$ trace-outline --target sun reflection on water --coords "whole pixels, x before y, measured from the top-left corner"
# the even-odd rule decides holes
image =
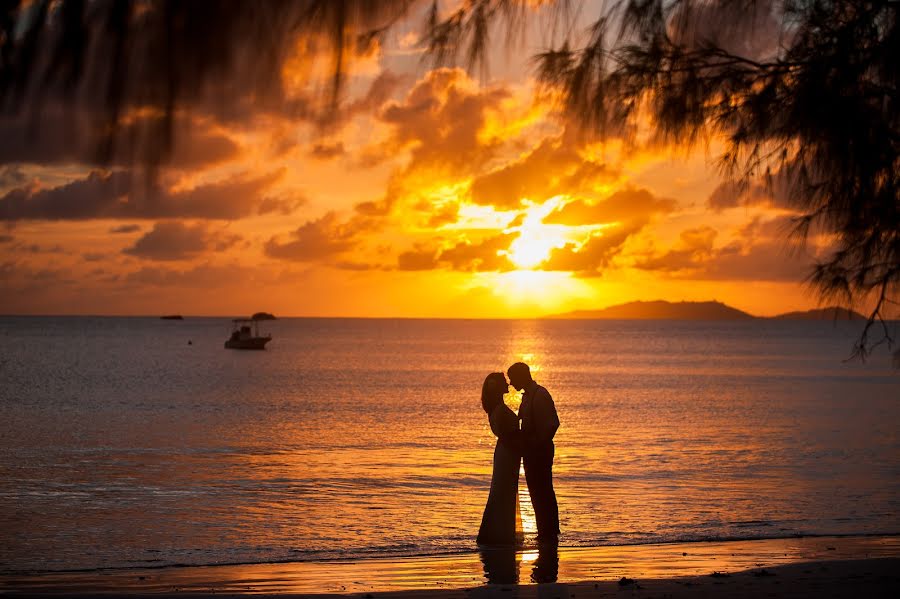
[[[524,534],[526,539],[532,538],[537,534],[536,521],[533,508],[525,479],[523,467],[520,464],[520,481],[518,491],[518,496],[519,512],[518,517],[521,521],[521,529]],[[519,523],[517,518],[517,528]]]

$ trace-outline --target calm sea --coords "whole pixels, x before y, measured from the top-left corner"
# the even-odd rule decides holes
[[[147,318],[3,317],[0,326],[0,571],[80,569],[178,564],[209,564],[472,551],[489,485],[493,441],[478,399],[483,376],[522,359],[534,366],[535,377],[552,392],[560,416],[555,473],[564,545],[599,545],[820,534],[900,533],[900,372],[891,369],[886,350],[866,364],[844,362],[859,327],[856,323],[381,320],[286,319],[267,324],[274,339],[265,353],[224,350],[228,319],[191,318],[178,322]],[[527,534],[534,530],[523,479],[523,519]]]

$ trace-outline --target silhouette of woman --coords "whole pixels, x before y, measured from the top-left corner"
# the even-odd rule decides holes
[[[488,415],[491,430],[498,438],[494,453],[491,487],[477,539],[478,544],[484,546],[512,546],[522,543],[523,539],[518,499],[518,482],[521,459],[521,447],[518,417],[503,401],[503,396],[509,389],[505,376],[501,373],[491,373],[485,379],[482,390],[482,407]]]

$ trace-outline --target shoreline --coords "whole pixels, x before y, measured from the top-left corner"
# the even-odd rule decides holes
[[[467,550],[452,550],[421,553],[381,553],[374,551],[347,556],[325,554],[308,557],[287,558],[264,561],[201,563],[176,563],[124,566],[102,566],[90,568],[66,568],[46,570],[28,569],[0,571],[0,579],[12,577],[33,577],[72,574],[113,574],[117,572],[130,572],[140,570],[158,570],[184,568],[213,568],[259,566],[273,566],[287,564],[339,564],[351,562],[359,562],[405,560],[427,560],[471,556],[492,550],[475,548]],[[639,542],[599,545],[559,545],[557,550],[566,553],[592,550],[637,548],[650,546],[662,548],[669,546],[736,543],[766,541],[786,541],[827,539],[837,541],[844,539],[858,540],[873,539],[886,540],[895,538],[900,546],[900,532],[876,532],[872,533],[798,534],[779,536],[751,537],[735,537]],[[513,549],[516,554],[526,554],[538,551],[539,546],[527,544]]]
[[[374,557],[362,559],[200,566],[188,566],[0,575],[0,594],[71,596],[94,594],[146,595],[171,594],[277,594],[316,595],[379,594],[452,592],[459,596],[492,591],[552,587],[593,588],[594,583],[618,587],[618,580],[656,581],[655,585],[671,586],[676,579],[709,579],[714,572],[730,575],[714,578],[719,583],[748,578],[731,574],[807,564],[840,563],[840,571],[853,570],[854,581],[865,574],[854,570],[897,572],[900,561],[900,536],[833,536],[590,547],[562,547],[558,549],[502,550],[414,557]]]

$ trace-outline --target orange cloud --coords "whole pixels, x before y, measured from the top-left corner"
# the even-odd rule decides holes
[[[0,220],[12,221],[29,220],[81,220],[115,218],[177,218],[234,219],[254,214],[261,204],[263,192],[278,181],[285,172],[280,170],[258,175],[245,174],[175,192],[170,191],[127,170],[113,171],[92,171],[87,177],[46,189],[37,184],[15,189],[0,197]]]
[[[359,243],[358,235],[359,231],[353,227],[353,223],[341,223],[335,213],[330,212],[318,219],[309,221],[290,233],[286,241],[281,241],[276,237],[269,239],[264,248],[266,255],[274,258],[302,262],[320,261],[327,260],[344,253],[355,247]]]
[[[618,175],[615,170],[581,155],[575,141],[565,136],[546,138],[541,143],[522,158],[493,171],[478,177],[473,181],[471,189],[471,200],[477,204],[495,206],[499,208],[512,209],[520,207],[523,198],[540,203],[551,197],[562,194],[592,193],[600,186],[614,181]]]
[[[788,176],[779,173],[769,177],[768,181],[752,181],[748,182],[724,181],[716,187],[707,199],[707,205],[714,210],[719,211],[740,206],[767,206],[779,208],[792,209],[791,192],[792,185]]]
[[[638,223],[647,223],[652,217],[671,212],[678,206],[674,200],[663,198],[658,198],[645,189],[627,188],[616,192],[602,201],[594,202],[578,199],[562,205],[544,219],[545,223],[573,226],[621,222]]]
[[[565,271],[572,272],[581,277],[589,277],[601,275],[604,268],[608,266],[613,258],[619,254],[628,238],[637,232],[642,226],[632,226],[626,227],[619,227],[599,233],[592,234],[583,244],[568,243],[561,248],[557,248],[552,250],[548,259],[540,265],[540,270],[555,271]]]
[[[501,272],[513,270],[515,267],[504,253],[516,235],[512,233],[500,233],[494,235],[490,235],[478,241],[460,240],[445,248],[437,248],[420,245],[414,249],[401,253],[398,257],[398,268],[402,270],[415,271],[442,268],[466,272]]]
[[[392,136],[380,147],[386,156],[407,149],[411,149],[411,160],[406,170],[429,168],[457,172],[483,164],[495,154],[495,144],[482,144],[479,134],[486,121],[486,112],[500,109],[502,101],[510,96],[510,92],[501,86],[480,90],[461,69],[445,69],[432,70],[412,88],[402,102],[387,104],[379,118],[392,127]]]
[[[243,239],[240,235],[221,232],[213,232],[204,224],[187,225],[178,221],[156,223],[152,229],[136,241],[133,246],[125,249],[122,253],[145,259],[161,261],[170,261],[190,259],[208,250],[224,251]]]
[[[722,246],[714,246],[719,232],[707,226],[685,230],[681,234],[678,244],[668,251],[656,256],[637,260],[634,266],[643,270],[660,272],[681,279],[710,280],[769,281],[803,281],[816,257],[801,248],[789,246],[779,231],[783,231],[788,222],[786,218],[780,217],[763,221],[757,218],[738,230],[738,238]]]
[[[24,163],[42,165],[59,165],[72,163],[88,166],[100,166],[102,157],[104,167],[126,167],[152,149],[145,143],[148,129],[161,126],[160,115],[135,114],[123,117],[114,138],[100,136],[97,132],[97,115],[91,114],[86,108],[72,109],[60,99],[56,107],[48,106],[42,111],[40,124],[37,128],[27,114],[19,113],[0,115],[0,139],[5,140],[0,146],[0,164]],[[216,121],[196,114],[181,113],[175,116],[173,127],[177,131],[191,133],[175,135],[167,163],[175,167],[195,169],[215,165],[235,158],[241,153],[241,147]]]

